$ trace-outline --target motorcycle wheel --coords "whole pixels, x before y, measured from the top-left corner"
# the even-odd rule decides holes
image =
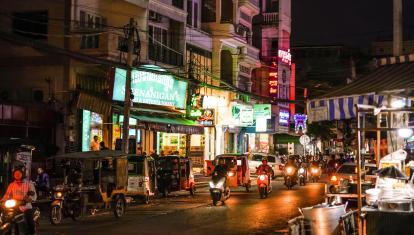
[[[261,200],[262,199],[266,198],[267,196],[267,191],[266,187],[260,187],[259,190]]]
[[[189,191],[191,196],[194,196],[196,191],[195,185],[192,185]]]
[[[211,197],[212,195],[212,200],[213,206],[217,206],[217,204],[220,199],[220,195],[218,194],[212,194]]]
[[[289,191],[292,187],[291,179],[289,177],[286,181],[286,185]]]
[[[120,197],[117,197],[115,202],[114,211],[114,216],[117,218],[121,218],[125,213],[125,204],[124,200]]]
[[[164,197],[168,197],[169,191],[167,187],[166,186],[163,190],[163,195]]]
[[[50,211],[50,221],[52,225],[55,225],[60,224],[63,216],[62,213],[62,208],[59,206],[56,205],[52,207]]]
[[[76,204],[74,204],[72,208],[72,211],[71,218],[73,221],[77,221],[81,214],[81,210],[80,205]]]

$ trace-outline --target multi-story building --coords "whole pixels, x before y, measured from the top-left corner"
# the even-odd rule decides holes
[[[263,65],[253,71],[252,88],[252,93],[268,98],[266,102],[272,104],[272,118],[267,120],[267,130],[250,135],[255,138],[255,146],[270,146],[271,150],[274,146],[274,133],[287,133],[289,130],[290,119],[293,114],[288,101],[291,97],[291,86],[295,86],[291,81],[291,57],[290,53],[291,11],[291,4],[289,0],[259,0],[260,12],[253,19],[253,45],[260,49],[260,58]],[[267,151],[257,147],[256,151]]]
[[[0,20],[0,28],[2,35],[0,47],[4,49],[0,53],[2,62],[0,69],[0,91],[3,95],[1,103],[2,109],[0,130],[2,137],[12,137],[42,139],[49,144],[57,145],[59,152],[80,150],[89,140],[83,139],[82,123],[84,110],[92,112],[88,136],[98,134],[107,145],[111,142],[111,127],[104,123],[111,123],[111,104],[108,96],[111,86],[111,64],[126,64],[126,55],[125,51],[126,40],[122,27],[128,24],[131,17],[135,19],[139,30],[135,35],[135,46],[133,58],[135,64],[147,60],[147,22],[143,20],[147,18],[147,1],[115,1],[103,0],[98,2],[85,0],[74,3],[69,1],[47,1],[26,1],[3,2],[4,7]]]

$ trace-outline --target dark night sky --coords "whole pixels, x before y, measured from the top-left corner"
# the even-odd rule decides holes
[[[357,46],[368,46],[369,41],[392,39],[393,16],[392,15],[392,0],[292,0],[292,45],[328,45],[337,44]],[[414,40],[414,0],[403,0],[403,33],[405,40],[409,39]]]

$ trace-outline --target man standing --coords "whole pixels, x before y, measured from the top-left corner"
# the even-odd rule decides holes
[[[93,139],[90,144],[90,150],[93,151],[98,151],[100,150],[99,137],[95,135],[93,138]]]
[[[50,185],[49,180],[49,176],[42,168],[38,168],[37,171],[38,174],[35,183],[36,181],[37,188],[39,192],[44,192],[46,195],[49,191]]]

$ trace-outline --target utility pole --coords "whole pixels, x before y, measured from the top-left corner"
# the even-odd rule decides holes
[[[129,126],[130,108],[132,104],[131,97],[131,84],[132,62],[132,56],[134,49],[134,45],[133,41],[134,37],[135,27],[134,19],[130,17],[130,22],[126,31],[127,41],[128,46],[127,63],[127,67],[128,67],[126,76],[125,89],[124,113],[123,127],[122,140],[122,152],[128,155],[129,151]]]
[[[403,42],[402,21],[402,0],[393,0],[393,55],[396,56],[400,56],[402,53]]]

